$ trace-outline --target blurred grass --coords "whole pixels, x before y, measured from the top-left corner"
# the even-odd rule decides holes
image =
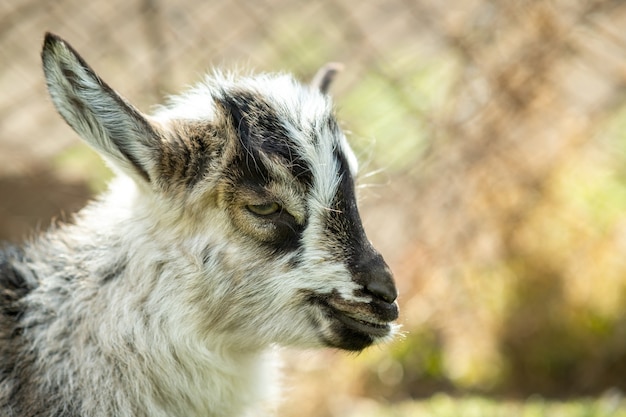
[[[564,401],[547,401],[538,397],[533,397],[524,402],[512,401],[498,401],[482,397],[470,397],[456,398],[443,394],[438,394],[427,400],[404,402],[387,406],[364,401],[345,417],[472,417],[626,417],[626,401],[618,395],[611,394],[595,399],[580,399]]]

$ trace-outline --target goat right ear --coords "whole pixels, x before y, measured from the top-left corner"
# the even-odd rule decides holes
[[[310,84],[312,88],[317,89],[323,94],[327,94],[329,90],[331,84],[335,77],[339,72],[343,70],[343,64],[334,62],[330,62],[325,65],[317,71]]]
[[[133,177],[138,177],[149,182],[154,171],[159,145],[159,136],[156,129],[143,114],[125,100],[104,82],[100,78],[68,43],[54,34],[46,33],[42,54],[43,66],[48,90],[57,110],[69,125],[87,142],[111,163]]]

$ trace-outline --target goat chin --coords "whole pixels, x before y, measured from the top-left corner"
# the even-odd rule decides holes
[[[150,115],[143,114],[111,88],[66,41],[47,33],[42,53],[46,81],[53,103],[68,125],[104,158],[116,174],[107,191],[77,214],[71,224],[57,226],[20,247],[5,247],[0,254],[0,414],[4,416],[121,416],[240,416],[271,411],[278,376],[272,346],[327,347],[358,351],[394,336],[398,314],[397,293],[391,270],[366,237],[356,204],[354,180],[359,165],[334,116],[327,91],[338,66],[328,66],[317,75],[313,84],[303,86],[288,75],[265,74],[246,76],[216,72]]]

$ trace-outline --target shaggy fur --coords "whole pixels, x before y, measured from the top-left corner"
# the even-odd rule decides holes
[[[393,278],[385,263],[366,238],[356,206],[353,178],[357,170],[356,160],[335,120],[326,90],[335,67],[317,76],[318,86],[303,86],[286,75],[235,76],[215,74],[149,116],[141,113],[110,88],[66,42],[48,33],[42,54],[45,76],[54,105],[70,126],[108,161],[118,175],[107,192],[76,215],[75,223],[55,228],[21,248],[5,247],[0,253],[0,415],[8,417],[105,417],[226,416],[260,415],[275,386],[273,346],[328,347],[357,351],[392,337],[398,312]]]

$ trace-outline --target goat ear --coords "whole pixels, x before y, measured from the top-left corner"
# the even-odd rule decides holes
[[[69,125],[87,142],[111,163],[133,177],[138,177],[149,182],[151,177],[149,172],[154,172],[154,163],[159,141],[156,129],[141,112],[131,105],[104,82],[98,76],[75,50],[66,42],[54,34],[46,33],[42,54],[43,66],[48,90],[57,110]]]
[[[327,94],[332,83],[332,82],[337,74],[338,73],[343,70],[343,64],[339,63],[332,62],[327,64],[318,70],[316,74],[313,78],[310,84],[312,88],[318,89],[322,94]]]

